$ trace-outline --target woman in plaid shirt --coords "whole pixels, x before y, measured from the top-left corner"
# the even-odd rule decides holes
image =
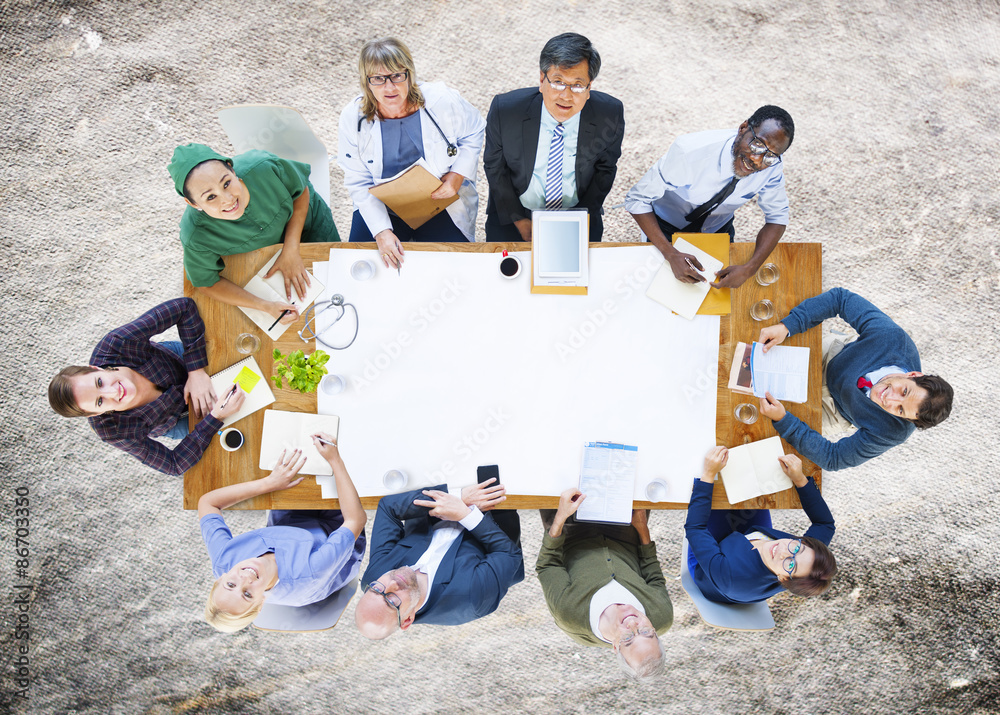
[[[72,366],[63,369],[49,384],[49,401],[55,412],[66,417],[86,416],[94,430],[102,440],[133,455],[152,468],[168,474],[181,474],[199,460],[212,437],[222,426],[223,419],[239,409],[246,396],[240,389],[229,399],[216,397],[205,369],[207,362],[204,325],[193,299],[181,298],[162,303],[131,322],[108,333],[93,351],[89,366]],[[181,342],[155,342],[150,339],[176,324]],[[188,400],[200,421],[192,432],[187,432]],[[181,440],[173,450],[155,439],[164,436]]]

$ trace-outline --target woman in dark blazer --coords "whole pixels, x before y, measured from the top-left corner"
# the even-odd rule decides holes
[[[711,510],[711,499],[715,477],[729,459],[726,447],[714,447],[706,457],[703,476],[695,482],[685,525],[689,546],[689,567],[695,582],[708,600],[724,603],[750,603],[764,600],[784,590],[806,597],[822,594],[828,590],[837,571],[836,562],[828,547],[835,530],[834,520],[813,480],[803,475],[801,459],[794,455],[779,456],[781,468],[794,484],[805,512],[813,523],[801,538],[772,528],[769,511]]]

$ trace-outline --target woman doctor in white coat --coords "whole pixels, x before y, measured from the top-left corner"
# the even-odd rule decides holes
[[[344,108],[339,123],[338,162],[345,172],[345,183],[354,205],[350,241],[376,241],[385,266],[397,269],[404,257],[403,241],[473,241],[479,194],[475,185],[479,155],[484,141],[485,121],[479,111],[443,83],[417,83],[413,60],[408,49],[401,41],[391,38],[381,38],[367,42],[362,49],[359,64],[360,80],[363,92]],[[374,185],[401,172],[422,157],[441,181],[440,186],[429,195],[433,199],[444,199],[458,194],[459,199],[417,229],[412,229],[368,191]]]

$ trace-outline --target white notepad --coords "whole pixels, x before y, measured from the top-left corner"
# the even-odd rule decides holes
[[[784,454],[780,438],[776,436],[729,449],[727,465],[720,471],[725,487],[728,501],[732,504],[760,496],[785,490],[794,487],[791,481],[782,470],[777,458]]]
[[[722,269],[724,263],[682,238],[678,238],[674,245],[678,251],[695,256],[704,268],[699,273],[707,280],[692,284],[682,282],[675,278],[669,263],[664,261],[655,275],[646,293],[648,297],[660,303],[688,320],[693,319],[708,293],[711,287],[709,283],[716,280],[716,272]]]
[[[284,275],[279,271],[267,279],[263,278],[281,254],[280,250],[266,263],[244,287],[251,294],[264,300],[271,301],[289,302],[296,307],[301,315],[309,305],[321,295],[325,287],[308,271],[310,282],[304,299],[299,298],[293,285],[292,290],[292,300],[288,301],[285,290]],[[279,339],[291,324],[276,323],[273,328],[269,327],[275,323],[275,317],[266,312],[250,308],[240,307],[241,311],[245,314],[263,331],[273,340]]]
[[[761,398],[768,392],[777,399],[800,403],[807,402],[808,392],[809,347],[773,346],[765,354],[760,343],[755,342],[752,349],[751,366],[753,394]]]
[[[228,392],[237,380],[247,395],[241,409],[223,420],[223,427],[227,427],[239,420],[274,402],[275,398],[255,358],[252,355],[211,376],[211,383],[216,396],[220,398]]]
[[[265,411],[262,435],[259,468],[263,470],[272,470],[277,464],[283,450],[290,452],[297,448],[301,449],[307,461],[299,473],[314,475],[332,475],[332,470],[328,462],[319,454],[310,436],[318,432],[325,432],[337,437],[339,429],[339,417],[330,415],[319,415],[311,413],[293,412],[274,409]]]
[[[584,448],[579,490],[587,497],[576,513],[576,520],[581,521],[608,522],[626,524],[631,523],[634,486],[637,467],[637,446],[600,442],[586,443]]]

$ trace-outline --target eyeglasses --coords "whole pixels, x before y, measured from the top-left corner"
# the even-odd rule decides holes
[[[378,581],[373,581],[366,586],[363,592],[364,593],[370,590],[382,596],[385,601],[396,610],[398,626],[401,628],[401,615],[400,610],[401,604],[401,600],[396,593],[387,593],[382,583]]]
[[[803,545],[801,539],[797,539],[788,546],[788,551],[793,555],[784,559],[782,564],[785,571],[790,575],[791,575],[795,568],[796,564],[794,556],[798,554],[801,550]]]
[[[584,85],[577,84],[571,85],[561,82],[554,82],[548,78],[547,73],[544,74],[546,80],[550,85],[552,89],[558,92],[562,92],[568,88],[572,92],[576,94],[581,94],[587,90],[591,86],[590,84]]]
[[[408,76],[408,70],[387,75],[378,75],[368,76],[368,83],[373,86],[383,86],[387,80],[394,84],[400,84],[407,80]]]
[[[619,642],[620,645],[626,645],[632,642],[638,635],[647,638],[656,638],[656,631],[651,628],[639,628],[636,633],[630,632],[620,637]]]
[[[756,134],[752,126],[748,123],[748,127],[753,135],[753,139],[749,144],[749,148],[751,153],[758,156],[762,156],[763,163],[767,166],[772,166],[781,161],[780,156],[771,151],[763,141]]]

